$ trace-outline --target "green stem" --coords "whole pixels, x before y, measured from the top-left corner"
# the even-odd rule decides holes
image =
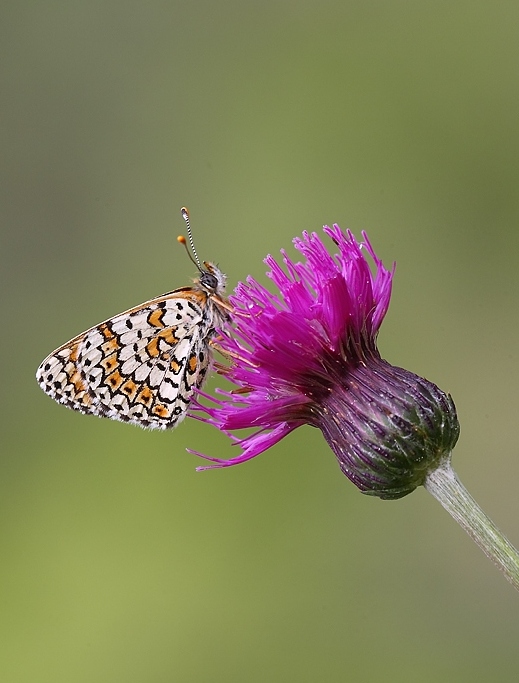
[[[440,503],[471,537],[487,556],[504,574],[507,579],[519,591],[519,553],[483,511],[462,484],[454,471],[449,458],[440,464],[438,468],[427,475],[424,486]]]

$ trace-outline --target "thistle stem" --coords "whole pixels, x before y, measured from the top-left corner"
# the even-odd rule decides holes
[[[462,527],[483,551],[487,556],[504,574],[507,579],[519,591],[519,553],[492,521],[483,511],[465,488],[452,468],[449,457],[440,464],[438,468],[428,474],[423,485],[440,503]]]

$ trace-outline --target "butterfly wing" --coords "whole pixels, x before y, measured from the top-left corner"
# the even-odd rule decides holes
[[[184,288],[166,294],[108,320],[85,332],[58,349],[41,363],[36,377],[44,391],[56,401],[81,412],[132,423],[145,427],[164,429],[174,427],[185,415],[195,388],[202,386],[210,361],[209,341],[212,335],[212,303],[205,293],[191,288]]]

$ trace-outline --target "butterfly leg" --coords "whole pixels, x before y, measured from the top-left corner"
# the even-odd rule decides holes
[[[211,348],[219,353],[228,360],[232,360],[235,359],[247,364],[252,367],[256,367],[258,366],[242,356],[238,353],[223,348],[218,342],[222,340],[224,336],[218,335],[220,336],[214,338],[210,340],[209,344]]]

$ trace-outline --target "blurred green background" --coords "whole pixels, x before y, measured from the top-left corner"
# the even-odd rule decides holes
[[[276,2],[4,2],[1,11],[1,109],[2,447],[0,481],[0,680],[8,682],[343,682],[515,681],[518,663],[519,595],[423,488],[401,501],[384,502],[361,495],[343,476],[318,431],[302,428],[267,453],[241,467],[199,474],[187,447],[228,458],[233,454],[226,439],[210,427],[188,420],[175,432],[155,433],[71,412],[45,397],[33,379],[37,365],[52,349],[89,326],[149,298],[189,282],[194,269],[174,240],[184,228],[178,208],[189,205],[200,256],[220,263],[229,276],[230,290],[249,273],[261,277],[263,256],[289,246],[293,236],[335,221],[359,234],[364,228],[387,265],[398,262],[392,305],[379,339],[383,357],[432,380],[455,398],[463,429],[453,462],[466,486],[515,544],[519,544],[519,448],[517,444],[519,293],[519,4],[511,2],[282,1]]]

